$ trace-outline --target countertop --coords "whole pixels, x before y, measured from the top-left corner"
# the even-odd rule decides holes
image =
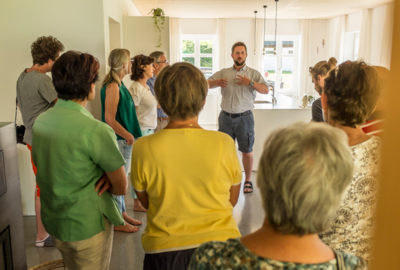
[[[267,100],[265,100],[269,103],[266,103],[262,101],[255,101],[254,106],[254,110],[263,110],[278,109],[305,110],[310,110],[311,106],[304,108],[302,106],[302,102],[294,99],[282,94],[278,94],[276,97],[277,99],[277,103],[272,105],[271,101],[272,99],[272,95],[268,94],[267,96]]]

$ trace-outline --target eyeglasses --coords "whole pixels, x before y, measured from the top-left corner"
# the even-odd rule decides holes
[[[168,64],[169,62],[170,61],[166,60],[162,62],[155,62],[158,63],[163,63]]]
[[[309,68],[309,72],[310,72],[314,69],[313,68],[311,65]]]

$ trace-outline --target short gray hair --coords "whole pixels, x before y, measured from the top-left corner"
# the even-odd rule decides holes
[[[158,62],[160,57],[163,55],[165,55],[165,53],[161,51],[155,51],[153,52],[149,55],[149,56],[155,59],[155,62]]]
[[[285,234],[293,234],[300,235],[320,233],[326,230],[331,223],[342,198],[344,192],[352,180],[353,172],[353,159],[349,149],[347,135],[342,131],[326,124],[316,123],[304,123],[300,122],[284,128],[277,130],[267,139],[259,165],[257,177],[257,183],[261,193],[264,209],[269,223],[275,230]]]

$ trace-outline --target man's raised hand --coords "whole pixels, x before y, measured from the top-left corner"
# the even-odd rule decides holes
[[[250,79],[245,76],[236,75],[239,76],[235,78],[237,86],[238,85],[249,85],[251,81]]]
[[[224,88],[228,86],[228,82],[227,78],[223,78],[216,80],[216,85],[220,87]]]

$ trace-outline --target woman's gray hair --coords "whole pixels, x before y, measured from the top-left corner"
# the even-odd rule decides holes
[[[304,123],[300,122],[284,128],[277,130],[267,139],[259,165],[257,177],[257,183],[261,193],[264,209],[269,223],[275,230],[285,234],[293,234],[300,235],[320,233],[326,230],[331,223],[342,198],[343,193],[352,180],[353,172],[353,159],[349,149],[347,135],[342,131],[326,124],[316,123]]]

